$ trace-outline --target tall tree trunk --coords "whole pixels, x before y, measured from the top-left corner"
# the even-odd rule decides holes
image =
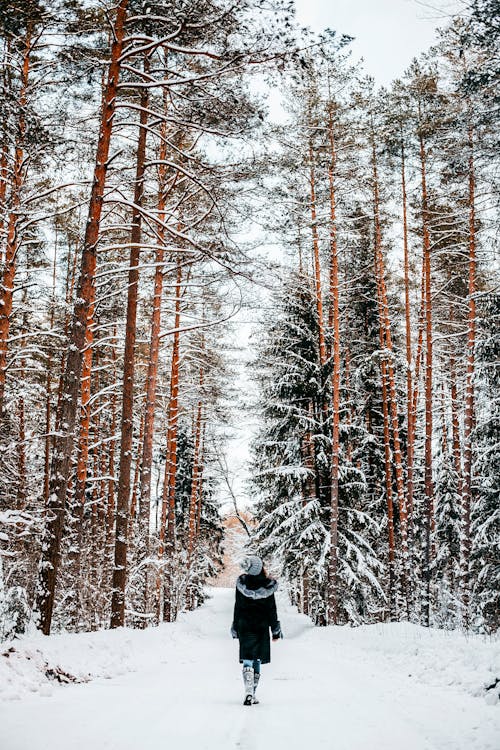
[[[106,520],[107,510],[106,505],[107,491],[109,480],[107,469],[109,456],[105,448],[104,442],[101,440],[99,447],[99,479],[98,512],[97,551],[99,566],[99,575],[97,585],[99,592],[100,609],[102,622],[102,612],[105,611],[106,603],[109,599],[106,588],[106,584],[108,580],[106,536]],[[103,423],[108,420],[102,419]]]
[[[411,313],[410,296],[410,275],[407,210],[407,199],[405,163],[405,152],[403,131],[401,134],[401,177],[402,193],[403,227],[404,271],[405,311],[406,372],[407,400],[407,484],[406,488],[407,496],[407,507],[409,547],[408,554],[410,554],[411,541],[413,537],[412,528],[413,495],[414,491],[413,458],[413,442],[410,446],[410,434],[412,441],[414,432],[412,422],[413,418],[412,401],[413,390],[412,373]]]
[[[115,555],[112,586],[111,615],[111,629],[125,625],[125,592],[127,576],[127,557],[131,468],[132,462],[135,350],[140,248],[142,229],[142,207],[144,192],[144,179],[149,92],[149,88],[143,88],[141,92],[138,143],[137,148],[134,196],[134,206],[132,212],[131,242],[128,281],[127,308],[122,400],[121,435],[116,517]],[[148,71],[148,57],[144,62],[144,72]]]
[[[195,602],[195,588],[193,578],[193,557],[197,539],[197,530],[196,525],[198,505],[201,503],[200,488],[201,482],[200,470],[201,466],[201,446],[202,434],[203,402],[201,398],[198,402],[194,428],[195,441],[194,445],[193,466],[188,521],[187,560],[188,575],[187,598],[188,607],[194,610]],[[202,388],[204,376],[203,368],[200,368],[200,388]]]
[[[25,48],[21,70],[21,85],[18,104],[19,110],[12,176],[11,199],[7,227],[7,236],[3,271],[0,287],[0,415],[2,415],[5,392],[9,331],[13,304],[14,286],[17,264],[17,257],[20,238],[19,233],[19,212],[21,205],[21,191],[25,176],[24,153],[24,143],[26,132],[26,113],[28,78],[31,60],[32,28],[28,21],[25,42]]]
[[[52,378],[53,356],[52,350],[50,349],[47,362],[46,385],[45,424],[44,455],[44,504],[48,504],[49,492],[50,459],[51,445],[52,396]],[[58,234],[56,226],[52,272],[52,292],[50,316],[50,330],[52,331],[54,327],[56,298],[57,258],[58,260]]]
[[[387,511],[388,537],[388,561],[389,583],[388,601],[389,603],[389,616],[392,621],[396,617],[395,554],[394,515],[392,491],[392,469],[390,439],[390,426],[387,387],[387,365],[385,361],[381,362],[382,395],[383,417],[384,443],[384,458]],[[380,329],[381,347],[383,344],[383,333]]]
[[[146,405],[145,409],[139,496],[138,544],[140,558],[139,563],[149,556],[149,537],[151,498],[151,478],[152,474],[154,429],[160,343],[161,317],[161,309],[163,289],[165,244],[166,192],[167,127],[165,119],[160,129],[159,168],[158,215],[159,221],[155,265],[153,304],[146,390]],[[144,613],[147,609],[149,575],[146,567],[144,574],[144,589],[143,593]],[[163,106],[166,113],[166,100]]]
[[[25,405],[24,398],[21,394],[18,403],[19,428],[18,439],[18,471],[19,477],[17,491],[17,506],[19,510],[23,510],[26,503],[26,442],[25,419]],[[24,375],[25,367],[24,359],[21,363],[21,375]]]
[[[315,174],[312,142],[309,147],[310,188],[311,229],[312,233],[315,291],[319,332],[319,340],[320,360],[321,368],[325,364],[327,357],[324,328],[322,291],[321,286],[321,270],[319,252],[319,239],[317,221],[316,196]]]
[[[203,506],[203,483],[205,462],[206,430],[207,425],[205,420],[202,427],[200,449],[199,453],[200,457],[198,478],[198,493],[197,514],[195,530],[195,537],[199,536],[201,532],[201,521]]]
[[[7,209],[6,204],[8,177],[9,143],[8,114],[8,108],[4,106],[2,122],[2,141],[0,161],[0,268],[3,264],[5,259],[3,234]],[[4,53],[2,63],[2,82],[3,86],[2,95],[4,101],[7,102],[10,96],[10,67],[8,63],[10,54],[10,40],[4,40]]]
[[[135,464],[133,481],[132,486],[132,494],[130,503],[129,524],[129,536],[132,534],[137,515],[137,506],[139,486],[139,481],[141,466],[141,459],[140,446],[142,446],[143,441],[145,417],[144,410],[141,414],[139,434],[137,443],[137,447]]]
[[[9,142],[7,107],[5,107],[2,122],[2,141],[0,161],[0,266],[2,266],[4,259],[4,248],[3,235],[6,211],[6,201],[8,178]],[[6,40],[4,50],[4,57],[2,66],[3,72],[2,76],[3,80],[3,97],[6,102],[9,96],[9,66],[7,64],[10,52],[10,42]]]
[[[313,402],[309,401],[308,406],[308,428],[303,437],[301,443],[301,454],[302,464],[306,471],[306,475],[302,485],[302,496],[303,494],[302,506],[306,507],[308,503],[316,498],[315,467],[315,459],[311,428],[314,418]],[[310,573],[308,565],[302,561],[301,569],[302,589],[301,607],[304,614],[310,615]]]
[[[64,395],[59,405],[51,471],[49,500],[36,593],[36,608],[40,615],[40,628],[47,635],[50,631],[56,582],[59,568],[61,541],[74,438],[74,431],[77,412],[80,380],[88,314],[92,299],[96,265],[96,249],[98,241],[112,128],[117,99],[117,92],[125,32],[125,22],[128,0],[121,0],[116,11],[111,57],[102,111],[93,181],[81,260],[80,274],[69,338],[69,344],[61,388]]]
[[[157,597],[158,617],[160,617],[162,578],[163,580],[163,621],[171,621],[173,616],[173,572],[172,568],[175,551],[175,490],[177,463],[178,396],[179,392],[180,313],[182,272],[181,258],[178,253],[177,260],[177,272],[175,292],[175,308],[174,331],[171,364],[170,393],[167,426],[167,444],[163,490],[162,495],[162,509],[160,525],[158,555],[160,566],[157,581]],[[168,558],[164,565],[164,557]],[[163,564],[165,569],[161,575]]]
[[[457,491],[461,497],[463,489],[462,484],[461,449],[457,394],[456,365],[455,358],[452,354],[449,361],[450,373],[451,410],[452,424],[452,446],[453,464],[458,480]]]
[[[115,512],[116,503],[115,500],[115,458],[117,418],[117,369],[116,362],[117,358],[116,351],[116,324],[113,331],[113,340],[111,352],[113,371],[113,386],[110,399],[111,413],[110,433],[111,437],[108,446],[108,476],[105,530],[105,560],[104,573],[106,581],[109,583],[112,575],[112,568],[114,548],[113,542],[114,534]]]
[[[47,365],[46,388],[45,419],[44,455],[44,489],[43,494],[45,506],[48,502],[49,496],[50,454],[51,456],[51,436],[52,412],[51,401],[52,379],[51,373],[52,365],[52,357],[50,354]]]
[[[203,401],[201,397],[198,402],[195,423],[195,438],[193,462],[193,468],[189,512],[188,537],[187,552],[188,550],[188,569],[192,564],[192,558],[196,537],[196,515],[198,500],[200,461],[200,456],[202,429]],[[203,388],[204,376],[203,368],[201,366],[199,379],[200,391]]]
[[[474,136],[472,126],[469,124],[468,133],[469,165],[468,182],[469,238],[468,289],[468,320],[466,349],[467,353],[467,362],[465,400],[464,431],[463,441],[464,449],[463,491],[462,499],[461,560],[461,594],[464,626],[468,628],[470,621],[470,577],[469,570],[471,546],[471,528],[472,476],[472,434],[474,422],[474,386],[475,352],[476,308],[475,302],[476,282],[476,245],[475,222],[475,176],[474,153]]]
[[[4,263],[5,257],[3,243],[4,219],[6,204],[6,196],[8,177],[8,160],[9,152],[7,139],[6,126],[4,126],[3,143],[1,150],[0,163],[0,266]]]
[[[333,125],[333,113],[330,107],[329,116],[328,131],[330,147],[329,178],[330,220],[330,288],[331,322],[333,337],[332,412],[332,450],[330,504],[330,554],[328,572],[328,623],[338,624],[338,524],[339,502],[339,469],[340,447],[339,431],[340,419],[340,336],[339,313],[339,282],[335,186],[336,148]]]
[[[432,443],[433,422],[432,403],[433,347],[432,332],[431,269],[428,200],[426,174],[426,155],[423,134],[420,128],[419,134],[421,172],[422,216],[424,273],[425,325],[426,357],[425,378],[425,434],[424,467],[425,524],[424,539],[425,543],[423,564],[422,568],[424,588],[422,602],[422,613],[424,625],[429,626],[430,622],[431,551],[431,531],[433,523],[433,503],[434,499],[433,478]]]
[[[386,288],[380,217],[380,204],[378,176],[374,133],[372,128],[372,157],[374,200],[375,246],[375,270],[377,278],[378,304],[381,330],[380,339],[382,351],[386,350],[390,353],[388,357],[383,354],[385,367],[386,381],[386,395],[388,395],[394,452],[394,462],[400,522],[402,563],[401,580],[402,595],[409,617],[408,578],[408,520],[403,470],[402,454],[399,433],[399,420],[395,376],[393,361],[393,350],[387,292]]]
[[[89,577],[91,597],[90,601],[91,629],[96,631],[100,626],[99,616],[101,609],[101,604],[98,592],[99,578],[100,551],[99,506],[100,502],[98,477],[99,473],[99,440],[101,429],[101,410],[96,407],[92,428],[93,443],[92,450],[92,480],[90,542],[90,553],[88,557],[89,567]],[[96,369],[95,378],[95,384],[96,392],[99,393],[100,387],[99,382],[100,378],[99,371],[98,353],[96,351],[95,360]]]
[[[352,398],[351,379],[350,375],[351,361],[351,354],[349,344],[347,341],[344,348],[344,386],[346,394],[347,413],[346,418],[346,423],[348,430],[348,436],[346,448],[346,456],[349,463],[352,461],[352,455],[353,447],[350,429],[352,425],[354,412]],[[347,313],[346,316],[346,330],[349,330],[349,318]],[[359,457],[357,463],[360,469],[361,464]]]
[[[95,290],[90,301],[86,332],[86,346],[84,351],[81,378],[81,407],[78,446],[78,455],[75,488],[75,502],[81,506],[77,509],[78,523],[80,523],[83,512],[87,475],[87,469],[89,457],[89,446],[91,411],[90,407],[94,326]]]
[[[91,409],[90,405],[94,322],[95,293],[93,291],[89,308],[86,332],[86,347],[84,352],[81,379],[81,404],[75,489],[72,503],[71,524],[73,537],[68,557],[69,571],[73,582],[71,588],[67,607],[72,625],[76,628],[79,616],[79,596],[80,586],[79,582],[80,574],[83,537],[83,525],[87,483],[87,469],[89,461],[89,446],[91,415]]]
[[[26,503],[26,428],[24,392],[22,389],[18,401],[19,432],[18,430],[18,464],[17,509],[24,510]],[[26,341],[25,336],[28,330],[27,307],[27,290],[25,289],[23,295],[23,305],[24,309],[22,327],[22,335],[20,343],[21,351],[23,351],[26,345]],[[23,354],[20,365],[19,379],[23,389],[26,370],[26,360]]]
[[[417,422],[417,410],[419,394],[420,375],[423,359],[424,329],[425,305],[425,264],[423,259],[422,263],[421,280],[421,296],[418,323],[417,346],[414,361],[415,361],[411,401],[411,418],[408,429],[408,435],[407,437],[409,462],[413,467],[415,442]],[[409,517],[413,519],[413,492],[414,488],[412,483],[412,493],[408,495],[408,511]]]

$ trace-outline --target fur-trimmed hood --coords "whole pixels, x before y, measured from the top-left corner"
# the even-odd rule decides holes
[[[268,598],[274,594],[278,587],[278,582],[273,579],[269,579],[263,576],[248,576],[247,573],[239,576],[236,582],[236,588],[245,597],[255,600]]]

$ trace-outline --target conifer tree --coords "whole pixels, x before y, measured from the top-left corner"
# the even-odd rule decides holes
[[[499,459],[500,427],[499,369],[498,365],[500,349],[500,307],[498,294],[487,294],[478,299],[479,315],[478,325],[480,337],[476,348],[478,369],[477,378],[478,411],[474,437],[476,448],[473,469],[473,503],[471,513],[471,528],[472,544],[470,570],[469,575],[472,582],[473,626],[481,631],[494,632],[499,628],[500,593],[500,488],[498,479],[500,471]]]
[[[264,554],[275,556],[303,602],[303,572],[307,573],[307,612],[318,625],[327,623],[327,580],[330,545],[330,497],[322,491],[323,462],[331,455],[330,441],[322,420],[322,398],[329,385],[322,382],[315,292],[310,280],[291,275],[278,299],[281,314],[267,332],[261,358],[264,365],[261,372],[262,404],[264,425],[255,445],[256,484],[259,489],[258,517],[261,521],[255,538]],[[367,538],[376,526],[362,504],[365,485],[363,473],[348,460],[344,437],[340,453],[341,464],[339,488],[338,561],[339,592],[338,622],[363,622],[373,615],[374,600],[381,591],[375,576],[380,565]]]

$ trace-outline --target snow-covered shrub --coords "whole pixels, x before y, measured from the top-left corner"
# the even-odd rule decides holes
[[[13,586],[6,590],[4,594],[0,591],[0,640],[8,640],[25,633],[29,624],[31,613],[28,603],[25,589],[20,586]]]

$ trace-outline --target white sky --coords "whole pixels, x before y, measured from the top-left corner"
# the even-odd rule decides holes
[[[374,77],[377,84],[384,85],[401,76],[412,60],[436,41],[435,28],[444,25],[452,13],[463,7],[464,3],[457,0],[295,0],[298,20],[301,25],[310,27],[318,32],[326,28],[334,29],[339,35],[347,34],[356,38],[351,45],[353,61],[363,57],[365,61],[365,72]]]

